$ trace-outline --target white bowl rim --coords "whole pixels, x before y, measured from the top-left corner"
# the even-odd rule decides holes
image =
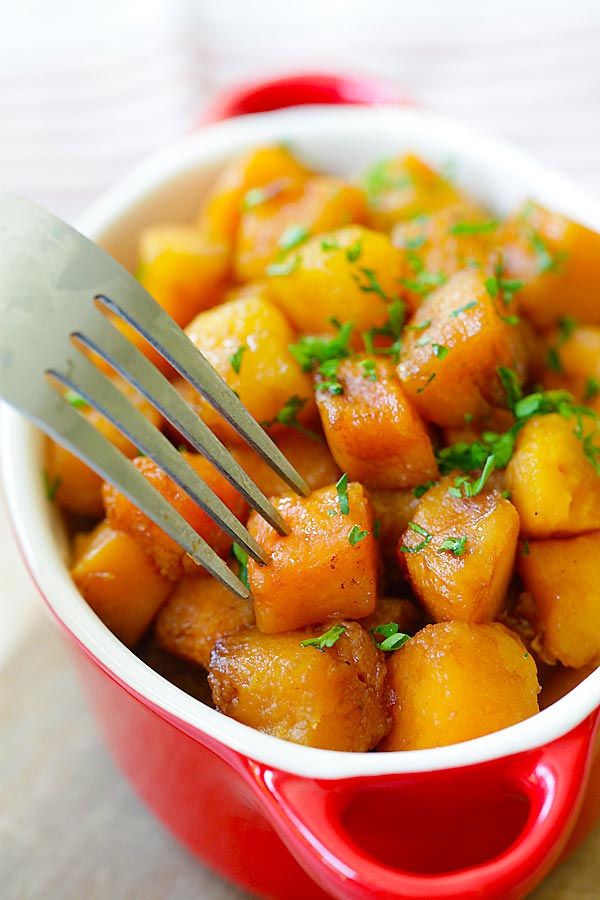
[[[120,682],[168,716],[181,722],[188,734],[201,733],[260,763],[307,778],[338,779],[442,770],[476,764],[541,747],[567,734],[600,706],[600,667],[556,703],[529,719],[494,734],[447,747],[387,753],[354,753],[307,748],[258,732],[206,706],[180,690],[140,660],[109,632],[79,595],[56,548],[55,533],[56,522],[44,496],[42,480],[30,477],[39,464],[39,436],[34,427],[16,412],[4,406],[0,434],[1,464],[7,501],[15,532],[31,574],[54,614],[101,665],[113,673]],[[211,126],[158,151],[102,196],[79,224],[80,230],[93,237],[98,237],[135,202],[140,201],[162,182],[206,164],[222,161],[240,150],[285,137],[298,139],[318,128],[320,134],[367,127],[396,128],[412,133],[439,135],[444,130],[446,146],[468,147],[486,159],[500,158],[528,176],[530,183],[550,190],[558,207],[600,230],[600,206],[569,180],[503,140],[485,135],[437,113],[422,110],[369,107],[304,107],[245,117]]]

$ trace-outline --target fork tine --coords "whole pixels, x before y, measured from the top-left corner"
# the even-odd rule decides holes
[[[134,345],[124,337],[106,316],[100,316],[98,327],[94,328],[93,339],[86,337],[86,343],[109,363],[123,377],[147,398],[159,411],[199,452],[203,454],[261,515],[281,534],[286,534],[288,530],[282,517],[265,496],[252,481],[244,470],[203,421],[193,412],[170,382],[160,373]]]
[[[190,525],[111,442],[54,391],[45,384],[41,386],[49,393],[42,417],[36,417],[36,423],[53,438],[61,443],[82,459],[105,480],[111,483],[171,537],[199,564],[241,599],[250,599],[250,592],[212,548],[198,535]]]
[[[138,284],[139,290],[126,290],[118,302],[104,295],[97,296],[97,301],[135,328],[232,426],[286,483],[299,493],[305,496],[311,492],[304,480],[295,470],[264,430],[253,418],[226,383],[188,338],[184,331],[172,320],[156,302],[148,303],[149,296]]]
[[[259,563],[264,564],[269,561],[263,549],[228,508],[185,461],[181,455],[172,445],[114,385],[108,378],[104,375],[81,353],[75,353],[72,357],[67,374],[55,369],[47,372],[75,391],[110,420],[142,452],[157,463],[207,514],[218,525]],[[75,332],[73,337],[86,344],[86,337]]]

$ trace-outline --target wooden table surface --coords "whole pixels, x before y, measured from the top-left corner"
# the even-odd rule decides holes
[[[244,900],[248,896],[212,874],[173,840],[145,809],[105,753],[81,694],[61,640],[49,622],[41,620],[0,674],[0,896],[5,900],[158,900]],[[600,827],[596,828],[583,846],[530,896],[530,900],[600,900]]]

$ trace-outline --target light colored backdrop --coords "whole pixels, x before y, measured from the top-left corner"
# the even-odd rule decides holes
[[[500,5],[471,0],[307,0],[294,4],[273,0],[78,0],[0,0],[0,187],[26,195],[72,221],[107,186],[150,151],[194,126],[203,105],[220,89],[253,78],[306,69],[372,72],[397,83],[418,103],[442,110],[516,141],[541,158],[568,171],[600,196],[600,4],[595,0],[504,0]],[[231,898],[238,895],[208,874],[174,845],[138,805],[103,754],[59,645],[53,638],[15,548],[0,497],[0,761],[0,870],[3,874],[2,896],[10,900],[77,900],[93,896],[97,900]],[[536,900],[596,900],[600,894],[600,830],[576,858],[536,892]]]

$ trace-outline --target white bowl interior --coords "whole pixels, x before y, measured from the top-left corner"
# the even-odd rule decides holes
[[[135,265],[137,232],[145,225],[167,220],[186,221],[196,217],[203,197],[223,162],[245,149],[267,142],[290,142],[292,148],[319,169],[340,174],[353,174],[382,158],[413,149],[435,164],[452,163],[457,181],[499,214],[506,213],[529,196],[600,231],[600,207],[563,176],[542,166],[504,142],[477,133],[436,114],[415,110],[355,107],[303,108],[236,119],[204,130],[158,153],[105,194],[88,213],[80,227],[132,271]],[[56,615],[99,661],[136,692],[179,719],[187,732],[202,730],[253,759],[309,777],[334,778],[452,768],[507,755],[547,743],[570,730],[600,704],[600,669],[596,670],[567,696],[540,714],[503,731],[454,746],[402,753],[356,754],[317,750],[288,743],[252,730],[199,703],[158,675],[122,645],[101,623],[76,590],[65,567],[66,545],[58,515],[43,493],[41,437],[19,414],[5,408],[2,423],[2,465],[7,497],[17,534],[32,574]]]

